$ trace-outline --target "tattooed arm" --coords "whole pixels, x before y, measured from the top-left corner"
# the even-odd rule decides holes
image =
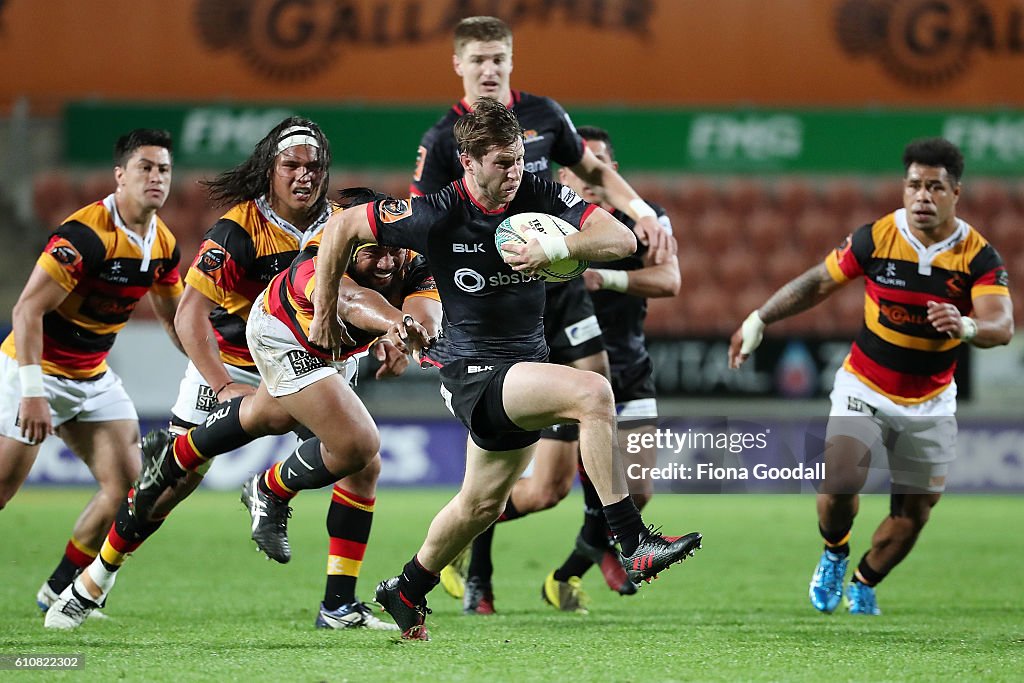
[[[737,369],[760,343],[764,327],[769,324],[809,309],[827,298],[847,282],[837,282],[829,273],[824,263],[820,263],[789,282],[779,289],[756,311],[752,313],[732,336],[729,349],[729,366]]]

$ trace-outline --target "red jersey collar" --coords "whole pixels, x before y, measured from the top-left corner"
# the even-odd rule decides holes
[[[469,190],[463,177],[453,183],[456,190],[464,199],[468,199],[474,205],[483,213],[487,215],[498,215],[504,213],[508,207],[507,203],[494,210],[490,210],[483,206],[473,195]]]

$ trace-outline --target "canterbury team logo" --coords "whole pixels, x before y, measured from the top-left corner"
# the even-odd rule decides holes
[[[71,267],[76,265],[82,259],[79,253],[69,241],[63,238],[59,238],[52,243],[48,251],[54,259],[64,267]]]
[[[388,199],[380,203],[378,212],[380,220],[384,223],[392,223],[403,219],[413,214],[410,201],[395,199]]]
[[[993,55],[1024,53],[1020,40],[1020,12],[1008,3],[997,11],[982,0],[843,0],[837,4],[834,27],[839,44],[848,55],[856,58],[867,57],[879,60],[884,69],[895,79],[909,86],[924,89],[937,87],[953,81],[965,73],[978,52],[987,52]]]

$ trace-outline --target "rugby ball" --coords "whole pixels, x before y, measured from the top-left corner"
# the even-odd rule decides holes
[[[568,236],[579,231],[575,227],[559,217],[537,212],[528,212],[510,216],[500,223],[495,232],[495,243],[501,255],[501,244],[508,242],[525,244],[533,237],[533,233]],[[580,276],[589,266],[589,261],[565,258],[538,270],[534,275],[543,280],[550,282],[564,282]]]

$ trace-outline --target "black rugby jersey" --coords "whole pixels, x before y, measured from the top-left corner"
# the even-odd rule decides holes
[[[525,173],[517,194],[510,203],[495,211],[487,211],[470,194],[463,179],[458,180],[436,193],[407,200],[385,199],[366,205],[370,225],[379,245],[412,248],[427,258],[445,311],[443,350],[432,351],[431,357],[441,365],[456,359],[486,360],[539,361],[546,359],[547,351],[542,320],[545,298],[544,282],[515,271],[502,260],[494,241],[497,225],[508,216],[526,212],[542,212],[558,216],[579,229],[594,208],[567,187]]]
[[[618,374],[629,368],[650,363],[644,332],[644,324],[648,308],[647,298],[609,290],[597,290],[590,294],[601,329],[612,373]],[[595,264],[602,269],[629,271],[638,270],[644,267],[644,259],[649,247],[638,240],[636,253],[619,260]],[[665,230],[671,233],[671,223],[663,208],[652,202],[646,202],[655,210],[659,222]],[[636,222],[621,211],[615,210],[611,214],[632,231]]]
[[[512,100],[507,105],[515,114],[524,131],[525,157],[525,169],[546,180],[552,180],[551,161],[566,166],[573,166],[583,158],[584,144],[564,109],[552,99],[512,89]],[[464,99],[452,107],[443,118],[424,134],[417,155],[417,163],[409,193],[415,196],[436,192],[463,176],[453,129],[455,122],[472,108]]]

